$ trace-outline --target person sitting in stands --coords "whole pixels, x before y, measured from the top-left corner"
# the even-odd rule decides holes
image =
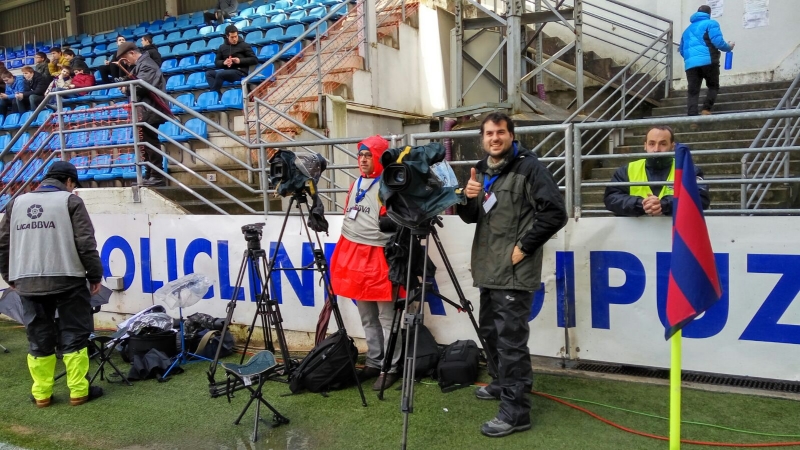
[[[130,72],[131,67],[124,62],[120,62],[115,54],[112,54],[111,59],[105,61],[104,65],[97,68],[100,73],[100,80],[97,84],[107,84],[119,81],[126,76],[125,72],[120,69],[120,65],[128,71]],[[126,41],[125,36],[118,35],[116,41],[119,49]]]
[[[71,83],[69,84],[69,88],[72,89],[84,87],[90,87],[95,85],[95,80],[94,76],[90,73],[89,69],[85,63],[78,62],[76,63],[73,71],[74,73]],[[86,95],[88,92],[82,92],[78,95]]]
[[[46,78],[51,78],[51,77],[48,65],[48,60],[47,55],[43,52],[37,52],[34,56],[34,64],[33,69],[37,72],[41,74]]]
[[[204,19],[207,25],[211,25],[215,22],[218,24],[229,18],[237,12],[238,6],[238,0],[218,0],[215,9],[208,12],[204,12]]]
[[[44,98],[48,85],[48,81],[40,74],[36,72],[29,66],[25,66],[21,69],[25,81],[24,90],[15,94],[17,101],[17,107],[20,112],[25,112],[29,110],[35,110]]]
[[[5,85],[5,91],[0,94],[0,113],[4,118],[9,112],[11,113],[18,112],[16,98],[16,94],[24,91],[24,78],[20,76],[15,77],[11,72],[5,71],[0,75]]]
[[[69,86],[72,82],[72,78],[73,74],[72,69],[68,66],[64,66],[57,77],[53,78],[48,87],[45,93],[45,95],[52,92],[56,92],[70,89]],[[55,99],[51,102],[55,103]]]
[[[206,71],[206,78],[211,90],[220,93],[224,81],[235,82],[239,81],[247,75],[249,66],[257,64],[257,58],[252,49],[251,45],[244,42],[240,37],[238,33],[238,29],[233,25],[228,25],[225,30],[225,38],[227,42],[223,43],[216,52],[215,65],[223,70],[210,70]]]
[[[162,57],[160,53],[152,42],[154,37],[148,33],[141,38],[141,49],[143,53],[145,52],[149,54],[152,59],[161,67],[162,61]]]
[[[57,77],[60,73],[63,66],[69,66],[69,60],[63,56],[61,48],[57,47],[53,47],[50,51],[50,61],[48,67],[51,77]]]

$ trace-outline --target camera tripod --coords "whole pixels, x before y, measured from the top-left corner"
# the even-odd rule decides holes
[[[243,257],[232,298],[227,307],[227,315],[221,332],[223,336],[230,324],[244,277],[245,271],[250,268],[251,286],[261,287],[257,303],[257,310],[249,330],[240,364],[244,362],[244,358],[249,346],[256,323],[260,317],[266,349],[274,353],[274,345],[270,329],[274,328],[283,361],[283,368],[275,374],[288,377],[299,364],[290,357],[282,323],[283,321],[277,300],[270,298],[269,285],[273,271],[306,270],[317,270],[322,276],[324,285],[338,329],[345,335],[346,331],[336,297],[331,287],[329,270],[319,233],[315,231],[316,244],[312,239],[306,220],[306,213],[303,208],[310,214],[306,192],[301,191],[293,193],[286,211],[277,242],[270,261],[266,261],[266,251],[260,246],[262,224],[246,225],[243,229],[248,246]],[[299,268],[275,268],[277,257],[293,205],[297,209],[309,244],[313,250],[314,262]],[[238,383],[230,388],[225,384],[216,384],[214,377],[221,348],[220,346],[210,366],[208,374],[210,394],[213,398],[246,387]],[[351,364],[352,375],[360,394],[363,406],[367,406],[366,399],[357,377],[355,364]],[[261,272],[262,267],[264,272],[263,278]]]
[[[401,401],[401,411],[404,415],[401,448],[406,449],[409,417],[413,410],[414,377],[416,365],[417,344],[419,336],[418,325],[424,323],[424,300],[428,294],[433,295],[462,312],[466,312],[475,330],[481,345],[486,355],[487,364],[491,372],[498,373],[491,352],[481,334],[473,313],[473,306],[465,296],[437,232],[436,226],[443,227],[440,217],[435,217],[427,224],[420,227],[411,229],[406,286],[406,299],[397,299],[398,289],[393,290],[395,294],[394,304],[395,308],[390,335],[381,371],[386,374],[390,368],[395,345],[399,337],[402,318],[407,330]],[[460,303],[456,303],[437,292],[427,292],[428,250],[431,236],[456,292]],[[425,239],[424,251],[423,276],[421,286],[411,291],[412,271],[411,267],[414,239],[420,239]],[[409,307],[415,301],[419,301],[419,307],[415,313],[409,313]],[[382,400],[385,387],[382,383],[378,397]],[[412,350],[410,346],[412,332],[414,337]]]

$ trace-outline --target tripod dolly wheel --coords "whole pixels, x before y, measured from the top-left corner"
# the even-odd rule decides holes
[[[273,417],[273,423],[277,426],[279,426],[283,424],[288,424],[290,421],[290,419],[284,416],[276,414],[274,414]]]

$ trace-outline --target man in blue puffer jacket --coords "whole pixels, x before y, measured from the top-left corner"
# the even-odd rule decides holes
[[[684,59],[688,86],[688,116],[698,115],[698,104],[700,88],[704,79],[707,87],[707,93],[701,114],[710,116],[719,88],[720,62],[720,51],[731,52],[735,44],[731,42],[726,42],[723,38],[719,23],[711,18],[711,7],[704,5],[690,18],[691,24],[682,35],[679,52]]]
[[[24,91],[24,80],[22,76],[15,76],[9,72],[3,72],[2,77],[5,84],[5,91],[0,94],[0,116],[4,116],[11,112],[17,112],[17,104],[15,94],[20,93]]]

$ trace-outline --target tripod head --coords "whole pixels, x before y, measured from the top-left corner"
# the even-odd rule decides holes
[[[260,223],[248,224],[241,227],[242,233],[244,234],[247,245],[248,250],[261,250],[261,241],[263,233],[263,228],[265,223]]]
[[[419,236],[424,236],[431,233],[436,234],[436,226],[443,228],[442,216],[435,216],[426,223],[424,223],[416,227],[410,228],[412,235]]]

